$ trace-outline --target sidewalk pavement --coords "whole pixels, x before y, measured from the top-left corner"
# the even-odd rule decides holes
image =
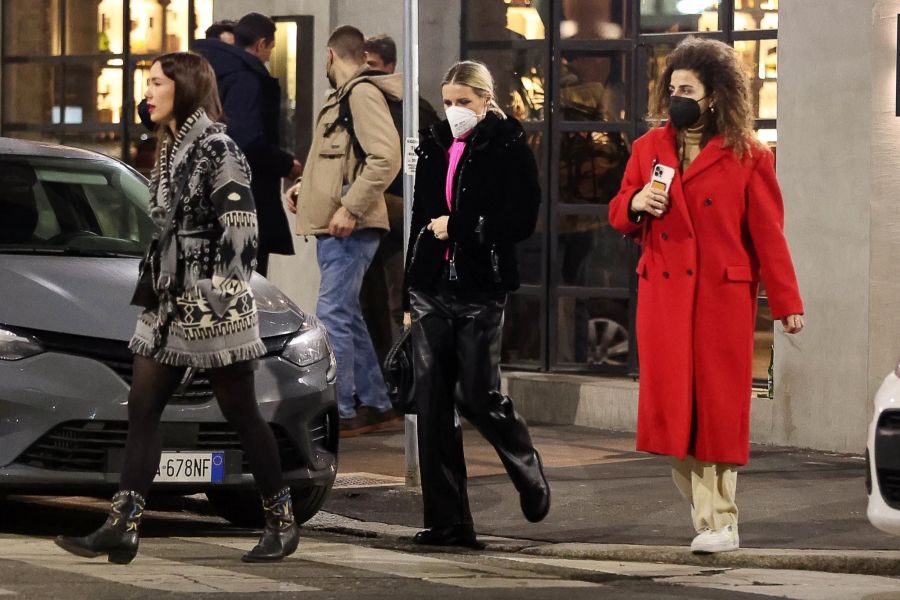
[[[633,435],[572,426],[532,426],[534,443],[541,453],[552,492],[551,514],[540,524],[530,524],[521,516],[517,495],[492,448],[471,427],[465,429],[470,501],[477,531],[492,547],[560,557],[712,565],[727,567],[747,566],[900,576],[900,539],[879,532],[866,521],[865,471],[863,457],[754,445],[749,464],[738,472],[738,497],[742,551],[708,557],[693,556],[687,548],[694,534],[688,507],[673,485],[667,459],[635,452]],[[403,430],[395,430],[341,440],[340,460],[341,486],[334,489],[323,510],[344,517],[334,529],[401,541],[421,527],[421,499],[418,489],[403,486],[404,465]],[[364,487],[367,479],[376,482],[381,477],[381,487]]]

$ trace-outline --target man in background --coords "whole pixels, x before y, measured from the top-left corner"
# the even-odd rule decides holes
[[[394,341],[398,338],[402,330],[403,308],[402,309],[404,232],[403,209],[403,175],[402,170],[384,193],[389,219],[390,231],[382,241],[364,279],[360,296],[362,309],[379,361],[383,362]],[[370,70],[386,74],[394,74],[397,66],[397,48],[394,40],[385,33],[367,38],[365,45],[366,62]],[[429,103],[419,97],[419,124],[422,129],[428,127],[441,120]],[[402,141],[403,134],[402,129],[397,132]]]
[[[381,369],[360,309],[359,296],[363,277],[389,225],[384,193],[399,171],[401,162],[400,143],[389,105],[398,102],[402,95],[402,82],[397,75],[372,74],[365,62],[365,37],[356,27],[341,26],[332,33],[327,44],[326,76],[333,88],[318,116],[303,180],[287,192],[288,207],[297,213],[297,230],[299,235],[315,235],[317,256],[321,279],[316,313],[326,327],[337,361],[337,388],[341,436],[348,437],[399,424],[400,418],[391,407]]]
[[[215,23],[205,30],[205,35],[206,39],[218,39],[223,42],[230,44],[234,44],[235,42],[234,29],[236,22],[232,20],[222,20]]]
[[[234,44],[234,26],[236,22],[232,20],[222,20],[214,23],[205,30],[205,39],[217,39],[228,44]],[[137,113],[142,124],[147,129],[152,132],[156,130],[157,126],[151,119],[147,106],[147,101],[144,97],[139,103],[137,107]],[[155,161],[155,142],[153,142],[150,154],[152,160],[150,168]]]
[[[266,275],[270,253],[294,255],[293,239],[281,199],[281,178],[298,178],[302,172],[302,166],[291,154],[282,150],[279,145],[280,86],[278,80],[270,75],[265,63],[269,61],[275,45],[275,23],[269,18],[258,13],[249,13],[240,19],[233,27],[235,44],[231,45],[219,39],[208,39],[195,41],[191,49],[207,58],[216,74],[219,93],[223,106],[228,135],[235,141],[247,158],[252,174],[252,190],[256,206],[259,226],[259,247],[257,255],[257,271]]]

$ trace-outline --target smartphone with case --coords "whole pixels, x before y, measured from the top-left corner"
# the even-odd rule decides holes
[[[651,188],[666,192],[668,193],[670,186],[675,174],[675,170],[672,168],[658,163],[653,166],[651,181]]]

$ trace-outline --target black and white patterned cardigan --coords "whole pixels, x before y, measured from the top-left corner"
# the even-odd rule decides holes
[[[151,176],[151,218],[165,233],[168,216],[174,209],[174,224],[169,235],[161,234],[155,255],[148,258],[146,268],[152,268],[156,291],[160,301],[159,308],[142,312],[130,347],[135,353],[153,358],[164,364],[205,368],[217,367],[256,358],[266,352],[258,332],[258,315],[249,282],[256,263],[258,232],[256,213],[250,186],[250,169],[240,149],[225,133],[225,126],[211,121],[201,108],[182,125],[174,140],[163,140],[158,163]]]

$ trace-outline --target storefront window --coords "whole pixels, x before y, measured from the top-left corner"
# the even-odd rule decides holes
[[[542,121],[545,117],[545,78],[547,57],[540,47],[531,49],[499,50],[480,49],[469,52],[469,58],[483,62],[493,74],[497,101],[504,111],[522,121]]]
[[[629,245],[633,243],[611,228],[606,217],[578,214],[562,214],[558,216],[557,233],[557,258],[553,267],[558,281],[561,285],[568,286],[627,289],[633,270],[622,258],[628,256]]]
[[[640,0],[641,33],[667,33],[715,31],[719,30],[719,0]]]
[[[628,299],[594,298],[575,296],[563,296],[558,299],[557,332],[557,362],[563,366],[587,365],[591,367],[603,367],[607,369],[620,370],[626,368],[629,352],[630,336],[628,330]]]
[[[503,343],[501,349],[501,359],[504,363],[527,364],[538,364],[541,359],[542,334],[541,317],[542,313],[540,296],[518,293],[510,295],[506,305],[504,316]]]
[[[630,15],[629,7],[632,3],[627,0],[562,0],[562,17],[560,22],[559,31],[561,39],[625,39]]]
[[[98,38],[97,51],[120,55],[124,52],[123,35],[123,23],[124,17],[122,0],[102,0],[97,7],[98,31]]]
[[[194,39],[203,39],[205,36],[205,32],[213,23],[213,0],[194,0],[194,7],[196,23],[196,28],[194,34]]]
[[[524,289],[511,296],[505,331],[503,361],[525,368],[537,362],[540,368],[638,374],[633,331],[637,284],[634,269],[640,251],[608,225],[608,205],[619,189],[633,140],[647,130],[647,105],[668,56],[680,40],[698,32],[733,45],[749,77],[759,140],[776,150],[778,0],[469,0],[464,2],[462,56],[485,61],[497,81],[497,99],[506,111],[525,122],[527,133],[543,143],[533,146],[541,169],[546,211],[533,237],[518,247]],[[764,294],[760,296],[753,376],[765,378],[772,337],[772,320]]]
[[[468,4],[471,14],[467,21],[467,38],[472,41],[527,40],[545,40],[545,25],[540,12],[541,0],[479,0],[479,2]]]
[[[629,154],[628,148],[624,134],[619,132],[585,131],[563,133],[560,139],[559,164],[559,202],[571,204],[587,204],[604,205],[609,203],[618,191]]]
[[[568,121],[626,121],[630,116],[630,88],[627,79],[630,74],[630,54],[622,52],[564,52],[561,57],[560,72],[560,103],[561,117]]]
[[[2,126],[4,136],[38,138],[92,149],[128,160],[142,161],[147,143],[141,137],[144,131],[137,121],[134,108],[144,93],[148,62],[134,59],[135,55],[154,56],[165,51],[187,50],[189,44],[188,25],[192,9],[198,26],[205,28],[212,22],[212,0],[129,0],[130,22],[125,24],[126,6],[122,0],[3,0],[3,55]],[[133,97],[123,98],[127,89],[133,89]],[[130,49],[124,41],[128,30]]]
[[[735,0],[734,28],[736,31],[755,30],[776,30],[778,26],[778,4],[777,0]]]
[[[166,52],[183,51],[188,50],[188,0],[174,0],[162,4],[156,0],[130,0],[131,13],[130,34],[131,51],[135,54],[158,54]]]

